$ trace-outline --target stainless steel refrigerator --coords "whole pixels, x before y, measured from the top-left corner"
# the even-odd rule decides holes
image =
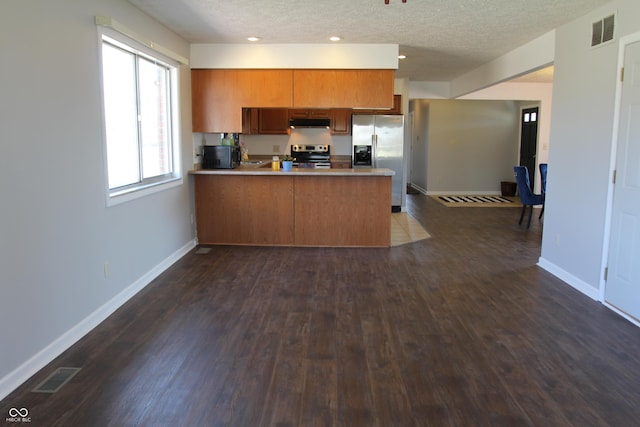
[[[396,173],[392,178],[392,211],[396,212],[401,210],[402,197],[404,134],[404,115],[352,115],[352,167],[387,168],[392,170]]]

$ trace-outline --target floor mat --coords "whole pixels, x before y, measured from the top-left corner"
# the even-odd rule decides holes
[[[520,207],[522,206],[518,197],[499,196],[491,195],[435,195],[430,196],[443,205],[449,207]]]

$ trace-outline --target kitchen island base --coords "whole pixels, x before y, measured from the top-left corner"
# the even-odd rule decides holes
[[[330,176],[317,174],[285,174],[247,175],[230,173],[226,174],[194,174],[195,190],[197,233],[199,244],[226,245],[313,246],[344,247],[389,247],[391,242],[391,176],[354,174]]]

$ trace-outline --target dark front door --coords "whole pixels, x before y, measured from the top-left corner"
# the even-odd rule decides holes
[[[538,121],[538,107],[534,108],[522,109],[521,124],[521,135],[520,158],[520,166],[525,166],[528,168],[530,184],[533,191],[536,166],[537,137]]]

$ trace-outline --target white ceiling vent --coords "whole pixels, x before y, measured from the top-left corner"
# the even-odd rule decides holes
[[[614,37],[615,18],[615,14],[606,17],[601,20],[597,21],[592,24],[592,32],[591,47],[593,47],[612,41]]]

